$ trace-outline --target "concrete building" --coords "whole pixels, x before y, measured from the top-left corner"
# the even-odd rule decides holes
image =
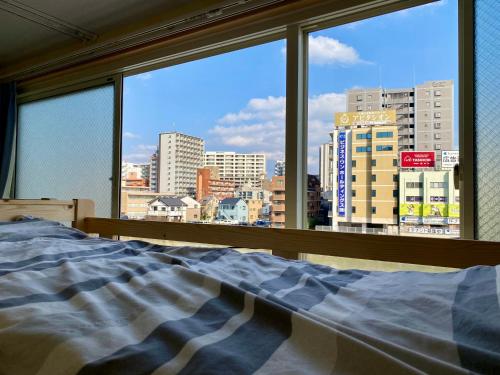
[[[370,89],[353,89],[347,91],[347,112],[375,111],[387,109],[395,110],[397,116],[396,123],[398,127],[398,143],[399,151],[427,151],[436,150],[437,162],[437,170],[440,166],[440,155],[439,150],[453,150],[453,98],[454,84],[452,80],[444,81],[428,81],[411,88],[393,89],[384,89],[380,88]]]
[[[166,221],[171,222],[186,222],[187,208],[187,204],[183,202],[180,198],[176,197],[172,197],[160,196],[151,201],[148,208],[147,219],[150,220]]]
[[[139,180],[143,180],[144,182],[143,186],[150,186],[150,163],[137,163],[123,162],[121,168],[122,187],[128,185],[123,181],[132,179]]]
[[[201,207],[200,203],[196,200],[188,196],[186,196],[179,199],[186,204],[186,214],[185,221],[187,222],[191,222],[200,221],[201,217]]]
[[[158,157],[159,151],[157,150],[150,158],[150,187],[151,191],[156,192],[158,192]]]
[[[216,219],[218,210],[219,200],[216,198],[212,196],[207,196],[200,201],[201,211],[201,221],[210,223],[214,220]]]
[[[221,152],[209,151],[205,153],[204,160],[204,167],[215,166],[219,168],[220,179],[226,181],[234,181],[236,188],[246,183],[250,183],[253,187],[261,187],[263,178],[265,178],[266,158],[264,154],[244,154],[232,152]]]
[[[246,202],[242,199],[238,198],[227,198],[219,202],[218,210],[217,215],[217,220],[225,222],[229,222],[234,224],[243,223],[248,223],[248,206]]]
[[[197,169],[203,167],[204,141],[202,139],[176,132],[169,132],[159,134],[159,140],[158,187],[160,191],[171,191],[178,195],[188,195],[194,197],[196,193],[196,173]]]
[[[149,202],[150,202],[159,196],[159,194],[154,192],[149,191],[149,189],[145,189],[145,191],[139,191],[138,189],[130,188],[121,188],[121,200],[120,217],[126,217],[130,219],[143,219],[147,216],[148,212]]]
[[[332,182],[333,174],[333,146],[331,142],[320,145],[319,152],[319,170],[320,186],[322,191],[331,191],[333,188],[333,180]]]
[[[415,127],[416,131],[415,140],[417,151],[436,151],[436,166],[438,170],[441,168],[441,150],[453,150],[453,133],[454,111],[454,92],[453,81],[448,80],[446,81],[430,81],[416,86],[415,93]]]
[[[263,201],[259,199],[248,199],[244,201],[247,203],[248,211],[248,223],[251,224],[255,223],[257,220],[261,219],[261,214],[263,205]]]
[[[196,199],[199,201],[208,196],[213,196],[220,200],[227,198],[234,197],[235,189],[235,183],[232,181],[227,181],[219,179],[218,168],[216,167],[202,168],[197,169],[196,184]]]
[[[274,172],[274,176],[284,176],[285,174],[285,161],[283,160],[277,160],[275,163]]]
[[[271,200],[270,215],[271,227],[276,228],[285,228],[285,176],[273,176],[271,182]]]
[[[255,187],[248,183],[246,183],[237,188],[234,193],[234,197],[237,197],[246,200],[257,199],[263,201],[263,203],[270,203],[271,190],[267,190],[263,187]]]
[[[392,110],[354,113],[337,113],[335,127],[332,136],[333,149],[338,151],[333,151],[333,187],[331,220],[333,231],[360,232],[380,232],[397,234],[398,228],[398,210],[397,206],[398,192],[398,126],[396,122],[396,112]]]
[[[129,172],[123,177],[122,178],[121,183],[122,187],[143,187],[148,188],[149,186],[149,181],[143,178],[138,177],[136,172]]]
[[[400,172],[399,179],[399,205],[400,235],[418,235],[443,237],[441,236],[460,238],[460,221],[459,190],[455,189],[453,182],[453,171],[432,171]]]

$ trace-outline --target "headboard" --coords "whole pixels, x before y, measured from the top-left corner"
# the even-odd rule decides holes
[[[85,230],[85,226],[84,217],[95,217],[95,206],[93,201],[88,199],[59,200],[53,199],[2,199],[0,202],[0,221],[11,221],[22,215],[43,218],[48,220],[72,222],[72,226],[81,230]]]

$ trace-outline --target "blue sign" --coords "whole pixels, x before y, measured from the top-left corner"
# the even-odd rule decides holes
[[[338,191],[338,215],[343,217],[345,216],[346,200],[345,187],[346,157],[346,132],[340,132],[338,136]]]

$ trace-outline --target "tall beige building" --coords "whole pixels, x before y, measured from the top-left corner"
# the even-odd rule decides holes
[[[172,192],[177,195],[189,195],[194,197],[196,192],[196,177],[197,169],[203,167],[204,141],[200,138],[191,136],[176,132],[169,132],[159,134],[158,176],[158,187],[159,191],[167,191]]]
[[[211,167],[216,166],[219,170],[219,175],[221,180],[230,181],[234,181],[237,188],[245,184],[248,184],[254,187],[262,187],[262,182],[265,177],[266,159],[265,154],[247,154],[231,152],[225,152],[207,151],[204,156],[204,167]]]
[[[398,127],[398,151],[436,151],[437,168],[440,167],[441,150],[453,150],[453,80],[441,80],[439,81],[427,81],[412,88],[390,89],[375,88],[371,89],[353,89],[347,91],[347,112],[375,111],[387,109],[396,111],[396,123]]]
[[[321,144],[319,148],[319,171],[321,191],[331,191],[333,186],[333,145],[330,141],[330,143]]]

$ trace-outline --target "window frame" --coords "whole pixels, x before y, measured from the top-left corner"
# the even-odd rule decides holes
[[[122,58],[119,63],[111,62],[100,62],[94,66],[81,63],[74,68],[68,68],[68,74],[51,75],[46,73],[36,78],[22,82],[17,96],[18,104],[99,85],[99,82],[115,82],[115,144],[113,152],[113,217],[118,217],[120,204],[121,150],[123,78],[128,76],[245,48],[285,38],[287,43],[286,64],[286,86],[287,108],[296,103],[296,110],[286,112],[286,134],[285,151],[287,162],[286,184],[287,188],[286,207],[287,228],[306,228],[307,138],[307,66],[308,36],[310,32],[350,23],[432,2],[432,0],[411,0],[404,2],[383,0],[374,2],[355,1],[346,9],[339,9],[337,2],[324,1],[308,10],[263,20],[255,26],[232,24],[223,32],[218,30],[216,36],[193,37],[190,44],[189,34],[181,43],[175,40],[143,54],[138,53],[132,58]],[[461,239],[475,239],[474,140],[474,93],[473,69],[474,31],[473,2],[458,0],[459,88],[459,105],[460,195]]]

